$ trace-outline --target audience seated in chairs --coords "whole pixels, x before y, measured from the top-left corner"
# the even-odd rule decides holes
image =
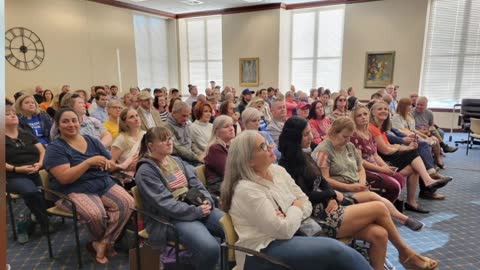
[[[272,101],[271,112],[272,116],[272,120],[269,125],[268,125],[266,130],[272,138],[276,145],[278,145],[278,143],[279,137],[282,131],[283,126],[287,118],[287,109],[285,103],[285,102],[286,101],[277,99]]]
[[[444,143],[443,138],[444,132],[437,127],[435,125],[433,113],[427,108],[428,104],[428,100],[425,96],[421,96],[416,100],[416,104],[415,109],[412,114],[415,119],[416,129],[420,132],[428,136],[435,136],[438,140],[442,148],[445,153],[449,153],[457,151],[459,149],[456,147],[452,147]]]
[[[218,196],[220,195],[220,186],[223,180],[225,170],[225,166],[228,154],[228,150],[231,142],[235,137],[232,118],[226,115],[221,115],[214,120],[211,138],[206,150],[205,163],[205,173],[208,191],[212,194]]]
[[[235,112],[235,106],[234,102],[230,101],[227,100],[222,103],[219,110],[220,115],[226,115],[231,117],[233,121],[233,126],[235,131],[235,135],[237,135],[241,132],[243,128],[241,125],[241,121],[239,121],[240,115],[238,112]]]
[[[122,103],[118,100],[111,100],[107,105],[108,120],[107,121],[103,123],[103,125],[107,131],[111,134],[112,138],[112,140],[115,140],[119,133],[119,120],[120,112],[121,114],[123,108]]]
[[[189,127],[192,140],[192,151],[198,156],[204,156],[210,138],[212,133],[212,129],[213,125],[210,121],[214,111],[212,107],[209,103],[198,101],[193,110],[196,119]]]
[[[47,111],[47,109],[51,104],[54,97],[54,95],[52,91],[48,89],[46,89],[42,94],[43,100],[44,101],[39,104],[39,108],[41,111],[46,113]]]
[[[418,139],[418,143],[422,142],[426,142],[430,145],[435,157],[435,162],[440,168],[444,169],[444,164],[441,158],[441,151],[439,142],[436,137],[431,135],[429,137],[428,135],[416,130],[415,120],[411,114],[412,112],[411,100],[408,98],[402,98],[398,103],[397,108],[397,112],[391,119],[392,124],[392,128],[394,128],[406,135]],[[428,171],[431,175],[433,172]],[[431,169],[435,170],[434,168]]]
[[[203,163],[203,156],[200,156],[193,152],[192,147],[192,138],[189,127],[190,125],[189,121],[190,111],[190,107],[185,102],[181,101],[177,101],[174,105],[171,113],[167,118],[167,126],[170,130],[173,135],[174,147],[173,154],[178,157],[194,166],[198,165],[199,163]]]
[[[312,206],[307,197],[295,183],[288,173],[282,167],[272,164],[275,160],[273,149],[257,131],[248,130],[242,132],[232,143],[230,147],[230,153],[236,153],[228,156],[224,181],[221,192],[221,204],[224,210],[230,214],[234,226],[239,238],[235,245],[255,250],[270,256],[296,269],[312,270],[333,269],[343,270],[352,269],[360,270],[371,269],[367,262],[358,252],[336,240],[322,237],[299,237],[295,235],[300,226],[302,220],[310,216],[312,211]],[[236,252],[237,269],[279,269],[275,267],[263,264],[261,260],[256,257],[248,256],[240,252]]]
[[[351,113],[351,117],[355,125],[355,129],[350,140],[353,145],[359,150],[362,160],[362,164],[365,169],[366,177],[367,181],[371,187],[380,190],[380,195],[384,197],[396,205],[403,207],[403,203],[399,196],[406,184],[404,176],[395,170],[398,169],[390,166],[378,155],[376,145],[368,129],[369,121],[369,111],[367,107],[361,106],[356,106]],[[409,175],[404,175],[410,178],[409,179],[407,204],[416,204],[416,188],[418,185],[418,177],[409,177]]]
[[[372,267],[378,270],[383,269],[386,256],[387,240],[390,240],[399,252],[399,261],[406,265],[418,267],[422,262],[421,258],[403,241],[394,224],[387,208],[380,202],[367,202],[359,204],[348,205],[343,194],[334,190],[322,176],[321,170],[314,161],[302,148],[309,148],[312,141],[311,129],[307,121],[296,116],[286,121],[280,140],[280,148],[282,155],[279,165],[283,166],[309,198],[313,205],[312,217],[319,221],[327,236],[338,239],[352,237],[370,242],[369,256]],[[407,224],[412,230],[419,230],[425,225],[413,219],[408,219]],[[429,260],[432,266],[438,264],[434,261]]]
[[[136,166],[139,156],[141,140],[146,132],[141,129],[141,122],[136,109],[124,109],[120,114],[120,120],[119,124],[120,128],[120,133],[114,141],[111,148],[112,161],[117,162],[117,167],[121,169],[126,173],[131,176],[135,175]],[[128,190],[136,183],[128,182],[123,182],[124,187]],[[126,179],[127,181],[131,181],[131,179]],[[121,176],[120,179],[124,179]]]
[[[264,131],[260,131],[260,124],[262,113],[257,109],[249,107],[248,107],[243,111],[242,116],[242,121],[245,128],[245,130],[253,130],[259,131],[259,132],[259,134],[263,136],[267,141],[267,142],[273,146],[275,155],[276,155],[277,159],[279,159],[281,155],[279,151],[277,146],[268,132]]]
[[[101,122],[97,119],[86,115],[86,109],[85,105],[84,100],[79,94],[73,94],[67,93],[63,98],[61,103],[61,107],[68,107],[72,109],[78,116],[79,121],[80,129],[79,131],[80,135],[87,135],[91,137],[99,140],[105,148],[109,148],[112,142],[112,137],[110,133],[104,128]],[[59,136],[57,123],[54,123],[52,127],[51,133],[52,139],[56,139]]]
[[[39,171],[42,167],[45,150],[41,143],[31,134],[24,130],[18,128],[19,121],[14,108],[8,104],[5,108],[5,154],[6,185],[6,192],[13,193],[21,195],[24,200],[26,205],[33,214],[40,225],[43,233],[48,229],[48,218],[46,212],[46,206],[44,202],[42,194],[37,187],[41,186],[41,181]],[[12,228],[14,231],[16,228]]]
[[[111,159],[110,155],[97,138],[80,134],[80,118],[72,108],[62,108],[56,113],[55,121],[60,137],[48,145],[44,160],[44,167],[54,178],[52,189],[63,193],[77,205],[77,211],[82,222],[87,226],[91,242],[87,243],[87,249],[95,255],[96,262],[102,264],[108,263],[108,258],[116,255],[113,245],[131,216],[131,209],[134,205],[133,198],[121,187],[113,182],[108,173],[116,169],[116,165]],[[69,203],[63,200],[57,200],[56,205],[65,211],[71,212]]]
[[[333,111],[327,116],[330,120],[332,122],[339,117],[345,116],[349,116],[350,112],[348,110],[347,101],[347,97],[344,95],[339,94],[334,100],[333,107]]]
[[[414,175],[420,175],[428,190],[433,192],[442,187],[452,180],[450,177],[445,177],[438,180],[432,179],[426,169],[424,164],[417,151],[418,145],[415,141],[411,142],[408,146],[397,144],[390,144],[386,136],[386,132],[390,129],[390,123],[389,110],[387,104],[381,100],[372,105],[370,112],[370,123],[368,128],[376,143],[379,155],[386,161],[398,168],[398,171],[403,175],[407,175],[413,173],[411,177],[417,177]],[[428,213],[429,211],[422,208],[417,204],[413,205],[405,202],[405,208],[408,210],[423,213]]]
[[[313,139],[313,143],[317,145],[321,143],[326,136],[327,132],[331,125],[330,119],[326,115],[322,101],[314,101],[311,106],[310,111],[308,117],[310,126],[312,131]]]
[[[46,113],[40,111],[39,106],[32,95],[26,95],[19,97],[15,104],[15,108],[18,114],[19,122],[19,127],[35,136],[40,143],[45,147],[50,141],[50,130],[52,126],[52,122],[50,116]]]
[[[165,127],[157,127],[149,130],[142,140],[140,155],[141,159],[138,163],[135,178],[139,192],[143,200],[143,207],[148,212],[166,218],[174,225],[179,237],[180,243],[193,251],[193,263],[196,269],[212,270],[220,259],[220,245],[214,236],[223,237],[223,231],[219,223],[219,219],[223,216],[223,212],[215,208],[211,196],[195,175],[194,168],[176,157],[171,156],[173,149],[173,134]],[[149,235],[149,241],[154,248],[163,248],[167,242],[167,235],[173,233],[167,230],[167,226],[156,222],[145,215],[146,229]],[[189,198],[191,194],[202,201],[194,203],[182,198]]]
[[[324,141],[313,150],[312,157],[317,160],[317,165],[321,168],[322,175],[335,190],[344,192],[360,203],[371,201],[382,201],[389,211],[392,217],[411,229],[415,231],[419,227],[410,225],[413,219],[399,212],[390,201],[373,192],[370,192],[367,184],[365,170],[362,165],[362,160],[357,150],[350,140],[354,130],[354,122],[348,117],[338,117],[332,124]]]
[[[141,130],[147,131],[149,128],[156,127],[163,125],[164,123],[159,113],[154,108],[152,105],[152,101],[153,99],[149,92],[143,90],[137,97],[139,105],[137,109],[137,112],[141,120]]]

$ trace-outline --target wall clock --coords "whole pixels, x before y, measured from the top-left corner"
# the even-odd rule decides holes
[[[45,57],[45,51],[44,46],[40,38],[32,31],[26,28],[20,27],[15,27],[5,31],[5,55],[6,61],[16,68],[22,70],[32,70],[38,67],[43,61]]]

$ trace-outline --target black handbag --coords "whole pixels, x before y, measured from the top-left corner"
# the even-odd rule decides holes
[[[205,200],[207,200],[204,194],[200,192],[197,188],[193,187],[191,188],[189,188],[187,193],[184,195],[183,200],[185,202],[191,205],[199,206],[202,205]]]
[[[312,237],[315,236],[324,236],[324,231],[323,233],[322,228],[317,221],[310,217],[303,220],[297,232],[297,235],[302,236]]]
[[[309,217],[303,220],[302,220],[302,221],[299,228],[296,233],[296,235],[303,236],[311,237],[314,236],[323,236],[322,228],[317,221],[310,217]],[[272,197],[273,200],[277,206],[280,212],[282,212],[285,216],[285,214],[281,207],[276,200]]]

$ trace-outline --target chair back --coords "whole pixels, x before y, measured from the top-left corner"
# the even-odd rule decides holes
[[[205,169],[205,165],[203,164],[199,166],[198,166],[195,168],[196,174],[198,178],[202,183],[205,187],[206,185],[206,180]]]
[[[48,189],[50,189],[50,177],[47,171],[45,170],[40,170],[39,172],[39,176],[40,175],[43,188]],[[55,197],[49,192],[44,192],[44,198],[49,201],[55,201]]]
[[[233,223],[230,215],[226,213],[225,214],[220,220],[220,223],[224,232],[225,238],[226,243],[230,245],[235,245],[235,244],[238,240],[238,236],[234,229]],[[232,249],[228,249],[228,261],[231,262],[235,261],[235,251]]]
[[[143,208],[143,203],[139,192],[137,186],[133,187],[132,186],[131,193],[133,194],[135,207],[138,209],[142,210]],[[138,217],[139,221],[143,221],[143,215],[140,213],[138,213]]]
[[[479,135],[480,135],[480,119],[474,118],[470,118],[471,124],[470,129],[471,133],[473,133]]]

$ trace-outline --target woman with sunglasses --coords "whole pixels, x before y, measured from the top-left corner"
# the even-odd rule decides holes
[[[6,191],[9,193],[15,193],[21,195],[24,200],[26,205],[33,214],[40,225],[43,233],[48,229],[48,218],[46,212],[46,208],[42,194],[38,188],[41,186],[41,181],[39,171],[42,167],[45,150],[41,143],[31,134],[19,128],[19,120],[12,106],[7,105],[5,109],[5,153],[9,153],[5,155],[6,183]]]
[[[331,121],[332,122],[339,117],[346,116],[348,116],[350,112],[348,110],[347,104],[347,100],[346,96],[342,95],[339,95],[335,98],[333,106],[333,110],[332,112],[328,117]]]

